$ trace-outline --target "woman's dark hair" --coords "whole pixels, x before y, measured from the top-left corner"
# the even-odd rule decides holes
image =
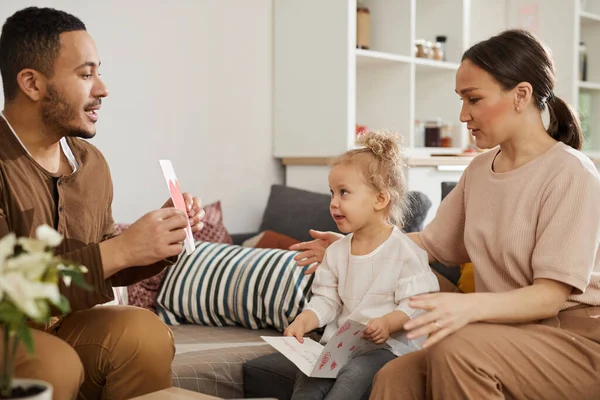
[[[0,39],[0,71],[3,83],[5,101],[13,100],[18,91],[17,76],[20,71],[26,68],[31,68],[51,77],[54,71],[54,63],[60,52],[61,47],[60,40],[60,34],[66,32],[86,30],[84,23],[76,17],[65,12],[49,8],[28,7],[15,13],[7,19],[2,28]]]
[[[547,48],[530,33],[524,30],[507,30],[487,40],[477,43],[464,53],[462,60],[467,59],[493,76],[504,90],[510,90],[523,81],[531,84],[533,88],[533,97],[538,110],[543,111],[548,106],[550,121],[547,131],[554,138],[580,151],[582,144],[582,133],[579,118],[573,109],[563,100],[554,95],[555,75],[553,61]]]

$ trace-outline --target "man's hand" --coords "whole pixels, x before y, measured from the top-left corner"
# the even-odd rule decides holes
[[[201,207],[201,199],[198,197],[192,197],[192,195],[188,193],[183,193],[184,201],[187,209],[187,213],[192,231],[194,233],[202,229],[203,227],[202,219],[204,218],[205,214],[204,210]],[[162,209],[175,207],[171,198],[162,206]]]
[[[310,230],[310,234],[315,240],[307,242],[298,243],[291,246],[290,250],[302,251],[293,259],[297,261],[297,265],[302,267],[310,264],[317,263],[316,265],[308,269],[305,273],[306,275],[314,273],[323,259],[326,249],[334,242],[344,237],[343,235],[332,232],[323,232],[314,230]]]
[[[295,321],[286,328],[283,334],[285,336],[292,336],[296,337],[296,338],[299,343],[303,343],[304,342],[303,337],[306,332],[305,327],[305,325],[303,321],[299,319],[296,319]]]
[[[187,218],[183,212],[174,208],[167,208],[153,211],[148,213],[134,223],[126,230],[116,237],[101,243],[100,248],[104,269],[105,279],[126,267],[150,265],[166,258],[179,255],[182,250],[182,243],[186,236]]]
[[[385,343],[388,339],[390,335],[390,328],[388,323],[385,318],[375,318],[370,321],[367,326],[364,332],[362,337],[367,340],[368,340],[377,345]]]

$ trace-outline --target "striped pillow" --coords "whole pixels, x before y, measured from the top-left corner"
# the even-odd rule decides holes
[[[187,323],[209,326],[226,326],[237,325],[253,329],[272,328],[283,331],[301,311],[308,299],[313,276],[305,276],[304,271],[309,267],[299,268],[293,258],[298,252],[278,249],[259,249],[219,243],[197,242],[196,249],[190,256],[182,255],[176,264],[169,268],[157,299],[157,313],[162,320],[171,325]]]

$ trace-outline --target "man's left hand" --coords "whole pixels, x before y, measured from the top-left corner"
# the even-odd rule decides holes
[[[201,207],[201,199],[198,197],[194,197],[189,193],[183,193],[184,200],[186,207],[188,217],[191,228],[194,233],[201,230],[203,228],[203,224],[202,219],[204,218],[205,214],[204,210]],[[162,208],[169,208],[174,206],[172,199],[169,199],[163,206]]]

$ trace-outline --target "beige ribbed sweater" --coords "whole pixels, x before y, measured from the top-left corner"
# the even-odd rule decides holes
[[[579,304],[600,305],[600,175],[591,161],[583,154],[560,142],[544,154],[515,170],[505,173],[492,172],[492,163],[499,150],[494,149],[475,158],[465,171],[459,182],[442,203],[434,219],[420,234],[426,249],[438,260],[446,265],[455,265],[471,261],[474,267],[475,288],[477,292],[502,292],[531,285],[536,278],[553,279],[573,286],[573,291],[563,309]]]

